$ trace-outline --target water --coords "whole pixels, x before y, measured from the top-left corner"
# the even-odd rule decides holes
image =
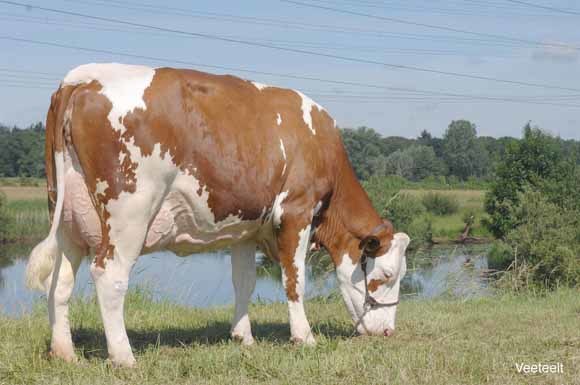
[[[152,294],[155,299],[166,299],[179,304],[194,307],[203,307],[232,304],[234,295],[231,274],[230,256],[226,253],[197,254],[186,258],[176,256],[171,253],[163,252],[141,256],[132,272],[130,286],[146,287]],[[402,300],[413,298],[430,298],[442,296],[468,297],[488,294],[487,284],[482,274],[488,268],[484,249],[480,248],[441,248],[418,252],[408,256],[408,272],[402,286]],[[28,290],[25,286],[23,280],[26,262],[25,257],[34,245],[21,245],[0,249],[0,312],[15,317],[29,311],[42,294]],[[279,267],[268,263],[263,263],[262,256],[258,255],[259,268],[257,284],[253,296],[254,301],[285,301],[285,295],[280,279]],[[335,276],[325,268],[311,264],[307,269],[306,294],[308,298],[332,293],[336,286]],[[77,275],[74,296],[94,296],[94,287],[88,269],[88,261],[84,261]]]

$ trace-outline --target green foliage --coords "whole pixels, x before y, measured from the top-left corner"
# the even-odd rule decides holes
[[[489,157],[480,143],[476,139],[477,133],[475,124],[465,120],[460,120],[456,121],[452,121],[445,133],[443,140],[444,155],[450,174],[458,177],[459,179],[464,180],[471,176],[475,176],[480,177],[485,175],[488,167]]]
[[[384,167],[376,170],[383,175],[394,175],[406,178],[412,181],[419,181],[428,177],[444,174],[445,167],[442,161],[436,157],[434,150],[430,147],[422,145],[413,145],[403,150],[398,150],[387,157],[384,162]]]
[[[10,221],[8,215],[6,211],[6,195],[0,191],[0,243],[1,243],[7,240],[7,233],[10,225]]]
[[[559,139],[554,138],[537,128],[533,128],[528,124],[524,129],[524,138],[519,142],[512,142],[507,146],[503,160],[498,163],[495,173],[496,177],[485,200],[485,208],[490,217],[488,224],[491,232],[497,237],[503,237],[508,231],[516,226],[513,209],[518,207],[518,195],[526,189],[540,191],[547,196],[548,200],[563,208],[580,209],[580,188],[579,190],[580,175],[575,164],[575,160],[564,155]]]
[[[363,181],[362,184],[372,202],[375,209],[380,213],[382,213],[384,209],[395,194],[403,188],[409,187],[410,183],[403,178],[394,176],[384,177],[373,176],[367,180]]]
[[[342,138],[350,160],[356,174],[359,179],[366,179],[375,173],[375,169],[380,161],[380,157],[382,153],[381,144],[381,136],[372,129],[365,127],[360,127],[357,129],[346,129],[342,130]]]
[[[419,199],[413,195],[399,192],[388,203],[384,210],[385,215],[393,224],[398,231],[408,231],[409,227],[414,220],[426,213],[425,208]]]
[[[440,194],[435,192],[429,192],[422,197],[422,202],[425,208],[431,213],[437,215],[451,215],[457,212],[459,208],[459,202],[453,196]]]
[[[514,216],[513,220],[517,225],[507,232],[505,239],[496,245],[490,265],[496,268],[504,268],[508,263],[516,270],[524,266],[528,273],[525,277],[542,286],[553,287],[560,285],[577,286],[580,282],[580,212],[567,210],[553,203],[541,192],[529,190],[519,194],[517,206],[510,208]]]
[[[488,254],[488,264],[489,268],[496,270],[507,270],[513,262],[514,258],[513,250],[509,245],[502,241],[497,241],[493,243],[493,244]]]
[[[15,127],[11,129],[7,127],[0,125],[0,177],[42,177],[45,175],[44,164],[44,151],[45,129],[41,122],[24,129],[19,129]]]

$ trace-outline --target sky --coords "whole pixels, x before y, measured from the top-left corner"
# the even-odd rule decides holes
[[[213,1],[149,0],[14,0],[31,5],[26,7],[0,3],[0,123],[21,126],[44,120],[52,93],[69,70],[81,64],[93,62],[111,62],[192,68],[214,73],[228,73],[263,83],[301,90],[327,109],[341,127],[370,126],[383,135],[415,137],[424,129],[440,137],[452,120],[467,119],[475,123],[480,136],[520,136],[522,128],[528,121],[564,138],[580,139],[580,6],[576,0],[527,0],[523,2],[503,0],[295,0],[304,4],[335,9],[316,8],[278,0]],[[250,45],[134,26],[39,10],[35,6],[180,31],[248,42]]]

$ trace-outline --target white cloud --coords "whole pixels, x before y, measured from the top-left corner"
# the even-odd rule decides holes
[[[577,48],[565,43],[559,42],[549,42],[545,43],[551,45],[546,45],[539,48],[532,53],[532,59],[538,61],[561,62],[568,63],[578,61],[579,53]]]

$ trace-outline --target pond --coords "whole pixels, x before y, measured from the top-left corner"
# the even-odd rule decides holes
[[[183,258],[167,252],[159,252],[140,257],[132,273],[130,286],[146,287],[155,299],[165,299],[178,304],[195,307],[206,307],[233,303],[233,286],[231,282],[230,255],[226,252],[218,253],[198,254]],[[488,294],[487,282],[484,276],[487,268],[486,247],[462,247],[452,248],[433,248],[408,254],[408,272],[402,286],[402,300],[448,296],[470,297]],[[24,273],[27,255],[34,245],[13,245],[0,249],[0,313],[15,317],[29,311],[42,294],[28,290],[24,284]],[[257,284],[253,296],[253,301],[286,301],[280,278],[279,266],[271,263],[258,254],[257,259],[259,267]],[[328,260],[317,262],[311,258],[307,271],[306,294],[308,298],[329,294],[336,290],[336,279]],[[94,296],[94,287],[90,277],[88,261],[84,261],[79,270],[75,288],[75,296]]]

